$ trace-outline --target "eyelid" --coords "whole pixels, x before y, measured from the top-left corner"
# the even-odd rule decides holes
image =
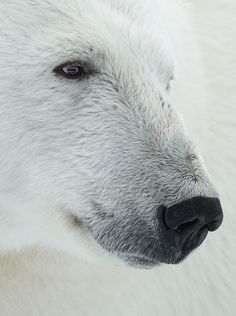
[[[87,63],[76,60],[74,61],[68,61],[60,65],[61,67],[70,66],[75,66],[82,67],[86,68],[87,67]]]

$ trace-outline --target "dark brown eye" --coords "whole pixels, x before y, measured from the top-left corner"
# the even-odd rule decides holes
[[[84,65],[78,64],[80,63],[74,62],[76,63],[66,63],[59,66],[54,69],[54,71],[55,73],[68,79],[82,79],[88,75],[89,73],[89,72]]]

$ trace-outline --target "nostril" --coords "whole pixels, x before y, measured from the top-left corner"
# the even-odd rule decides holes
[[[177,205],[173,207],[169,208],[165,208],[164,217],[164,223],[167,229],[175,231],[182,231],[190,227],[196,227],[200,222],[199,218],[195,216],[191,216],[189,212],[189,214],[184,214],[182,213]]]
[[[193,227],[193,226],[195,227],[199,225],[196,225],[200,222],[199,221],[196,217],[195,219],[189,221],[183,224],[182,224],[176,228],[177,231],[181,231],[190,228],[188,227]]]
[[[163,231],[163,235],[166,239],[171,244],[172,248],[176,248],[182,252],[187,254],[202,243],[206,237],[209,231],[214,231],[221,225],[223,218],[223,213],[221,208],[220,201],[216,198],[196,197],[191,199],[183,201],[168,208],[163,206],[159,210],[158,214],[162,217]]]
[[[182,231],[189,228],[197,230],[205,226],[209,231],[213,231],[217,229],[221,225],[223,218],[223,213],[221,207],[220,202],[217,198],[195,197],[194,198],[181,202],[168,208],[164,208],[164,222],[167,228],[176,231]]]

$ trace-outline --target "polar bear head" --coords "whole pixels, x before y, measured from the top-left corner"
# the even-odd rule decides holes
[[[222,221],[222,212],[217,193],[193,144],[189,139],[170,94],[170,81],[174,78],[176,58],[163,19],[154,2],[149,1],[149,10],[140,1],[121,4],[125,1],[60,1],[14,0],[0,4],[0,24],[1,28],[0,43],[0,101],[1,123],[0,131],[1,165],[0,170],[1,176],[0,189],[1,205],[6,201],[16,202],[11,213],[10,202],[6,213],[1,219],[13,246],[19,238],[21,247],[34,240],[45,244],[50,239],[54,224],[61,218],[73,217],[78,224],[73,233],[84,231],[84,239],[93,237],[93,241],[111,254],[130,264],[145,266],[152,266],[159,263],[178,263],[202,242],[209,231],[217,229]],[[49,209],[38,207],[44,199],[51,202]],[[14,226],[9,224],[14,216]],[[29,232],[25,226],[34,227]],[[78,244],[85,242],[78,238]],[[64,230],[60,233],[67,238]],[[151,14],[156,9],[156,16]]]

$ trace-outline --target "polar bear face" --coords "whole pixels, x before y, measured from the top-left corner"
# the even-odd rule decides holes
[[[48,197],[55,206],[74,216],[89,236],[93,237],[104,249],[130,264],[150,266],[160,263],[178,263],[203,241],[208,231],[217,229],[223,219],[218,197],[200,158],[183,127],[174,105],[169,98],[170,81],[174,76],[175,56],[165,35],[144,21],[141,26],[139,21],[106,3],[84,4],[80,1],[66,2],[47,1],[43,4],[37,1],[16,1],[0,5],[0,16],[3,32],[0,38],[1,55],[0,96],[2,119],[0,150],[5,153],[5,184],[11,182],[11,192],[19,189],[17,182],[35,206],[35,195]]]

